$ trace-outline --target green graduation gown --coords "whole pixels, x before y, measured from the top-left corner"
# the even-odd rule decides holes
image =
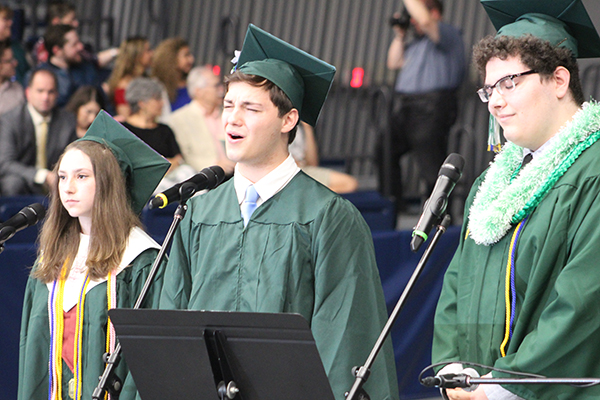
[[[466,217],[459,246],[446,274],[436,313],[432,362],[453,361],[470,361],[515,371],[534,373],[552,377],[600,377],[600,140],[582,153],[546,195],[524,224],[517,246],[515,263],[516,313],[512,337],[506,348],[506,357],[501,356],[500,348],[505,332],[505,278],[510,244],[515,226],[498,242],[488,246],[476,244],[470,237],[465,239],[467,222]],[[600,386],[581,388],[564,385],[504,385],[506,389],[525,399],[600,399]],[[483,179],[483,175],[474,184],[465,206],[465,216],[470,208],[477,190]],[[516,377],[494,372],[493,377]]]
[[[49,388],[49,357],[50,339],[48,315],[48,297],[49,293],[47,285],[36,279],[29,278],[26,287],[21,326],[18,395],[18,400],[47,400]],[[91,399],[93,391],[96,387],[105,367],[102,357],[106,350],[107,308],[106,281],[89,290],[85,300],[81,363],[82,363],[82,399]],[[124,268],[116,277],[117,308],[132,308],[143,286],[158,252],[156,248],[149,248],[137,256],[129,267]],[[125,383],[120,399],[125,400],[134,398],[136,393],[135,386],[125,362],[123,358],[115,372]],[[164,266],[159,269],[154,282],[150,287],[143,307],[150,308],[157,305],[161,288]],[[69,399],[67,384],[74,374],[63,360],[63,386],[62,399]]]
[[[342,400],[354,382],[351,367],[363,365],[387,318],[382,289],[375,259],[371,234],[363,218],[353,205],[300,171],[283,189],[256,209],[245,228],[240,213],[240,209],[232,180],[205,194],[191,199],[188,212],[175,235],[160,302],[160,308],[231,311],[299,313],[308,321],[336,399]],[[386,345],[378,357],[365,388],[373,400],[398,398],[397,382],[391,341],[387,340]]]

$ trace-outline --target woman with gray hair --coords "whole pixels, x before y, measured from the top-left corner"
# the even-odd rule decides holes
[[[131,81],[126,90],[125,98],[131,109],[131,113],[122,124],[145,142],[157,152],[166,158],[171,164],[169,171],[157,189],[158,193],[172,184],[191,177],[195,173],[194,169],[185,164],[178,144],[170,127],[157,121],[162,114],[163,104],[163,86],[154,78],[138,77]]]

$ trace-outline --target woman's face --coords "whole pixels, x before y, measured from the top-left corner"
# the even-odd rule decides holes
[[[81,130],[86,131],[92,123],[100,111],[101,110],[100,106],[96,101],[92,100],[84,104],[78,108],[77,115],[77,127]]]
[[[92,213],[96,188],[96,184],[93,166],[89,156],[78,149],[71,149],[64,154],[61,160],[58,171],[58,186],[60,199],[64,208],[65,208],[71,217],[80,219],[82,226],[91,224]]]
[[[151,49],[149,41],[144,44],[144,49],[142,53],[140,54],[139,59],[139,63],[144,69],[148,68],[151,64],[153,54],[153,50]]]
[[[185,74],[188,74],[194,64],[195,59],[189,48],[190,47],[185,46],[180,49],[177,54],[177,68]]]
[[[157,118],[162,115],[163,107],[163,103],[162,96],[158,98],[152,98],[148,100],[140,102],[140,111],[142,111],[153,118]]]

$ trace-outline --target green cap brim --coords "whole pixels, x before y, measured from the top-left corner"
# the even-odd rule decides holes
[[[581,0],[480,0],[496,29],[500,35],[520,37],[526,34],[531,34],[542,39],[550,41],[552,44],[570,48],[576,57],[585,58],[600,57],[600,38]],[[566,30],[562,24],[549,23],[550,19],[536,18],[535,14],[541,14],[557,19],[566,25]],[[526,14],[533,14],[535,18],[524,18],[516,21]],[[566,36],[571,36],[571,40]],[[562,32],[566,31],[566,35]]]
[[[117,160],[126,179],[132,204],[132,209],[139,214],[171,165],[168,161],[135,135],[105,112],[101,110],[85,134],[80,140],[94,141],[106,145],[111,149]]]
[[[238,63],[238,70],[247,74],[260,76],[269,80],[279,87],[290,99],[295,108],[299,111],[300,119],[313,126],[316,124],[320,112],[329,92],[336,71],[335,67],[303,51],[259,28],[250,24],[247,31]]]

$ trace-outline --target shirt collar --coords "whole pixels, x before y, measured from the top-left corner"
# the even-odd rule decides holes
[[[51,115],[49,115],[45,117],[40,114],[30,103],[27,103],[27,107],[30,114],[33,122],[35,126],[37,126],[43,122],[45,121],[45,122],[49,123],[51,119]]]
[[[558,135],[554,135],[535,151],[525,148],[523,148],[523,159],[527,154],[531,154],[533,158],[535,158],[540,156],[551,146],[549,145],[558,139],[556,139]]]
[[[257,206],[259,206],[285,187],[289,182],[300,170],[300,169],[290,154],[285,161],[258,181],[254,183],[255,188],[260,197],[257,202]],[[254,184],[242,175],[239,171],[238,165],[236,163],[234,175],[234,185],[239,205],[243,202],[247,187]]]

